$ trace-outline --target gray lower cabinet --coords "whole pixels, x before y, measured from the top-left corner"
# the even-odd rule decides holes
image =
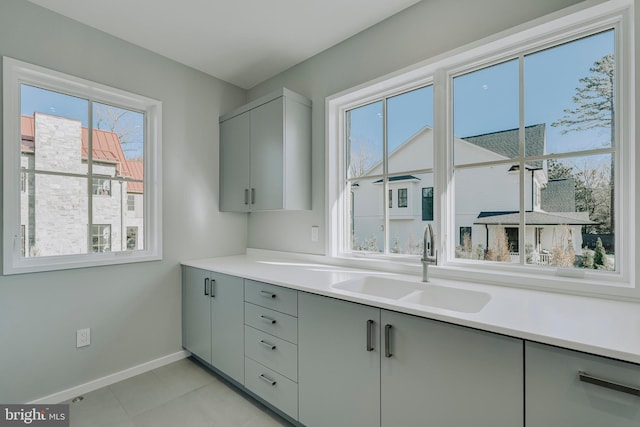
[[[399,426],[407,427],[432,425],[442,427],[456,427],[463,426],[486,427],[506,426],[515,427],[523,425],[523,344],[522,340],[394,312],[382,310],[381,319],[382,341],[383,345],[381,371],[381,425],[386,427]]]
[[[244,339],[245,387],[253,393],[292,419],[298,419],[298,309],[298,291],[251,280],[245,280]]]
[[[298,377],[299,395],[299,421],[309,427],[338,426],[361,427],[380,426],[380,341],[378,335],[373,336],[380,323],[380,310],[376,308],[360,305],[325,297],[299,292],[298,337],[299,365]]]
[[[521,340],[452,325],[301,292],[299,298],[299,420],[308,427],[333,425],[358,426],[466,426],[523,426],[523,345]]]
[[[183,347],[239,383],[244,385],[244,294],[243,279],[218,273],[203,270],[191,267],[183,266],[182,294],[183,342]]]
[[[551,426],[572,427],[638,427],[640,423],[640,366],[633,364],[536,343],[527,342],[525,350],[526,388],[526,427],[547,427]]]

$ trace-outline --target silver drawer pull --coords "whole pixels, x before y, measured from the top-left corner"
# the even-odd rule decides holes
[[[613,390],[636,396],[640,396],[640,388],[635,387],[626,385],[612,381],[592,376],[584,372],[578,372],[580,381],[592,384]]]
[[[264,315],[260,315],[260,318],[264,321],[271,324],[276,324],[276,319],[274,319]]]
[[[260,292],[263,297],[270,298],[276,298],[276,294],[266,291],[262,290],[264,291],[260,291]]]
[[[276,345],[275,345],[263,340],[260,340],[260,344],[270,349],[270,350],[274,350],[276,349]]]
[[[272,386],[274,386],[276,385],[276,381],[270,378],[264,374],[260,374],[259,377],[259,378],[267,383]]]

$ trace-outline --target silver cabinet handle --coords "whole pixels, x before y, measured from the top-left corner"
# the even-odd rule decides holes
[[[373,337],[373,327],[375,323],[373,320],[367,320],[367,326],[366,347],[366,351],[369,352],[374,350],[373,343],[372,345]]]
[[[635,387],[626,385],[616,382],[604,379],[590,375],[581,371],[578,373],[580,381],[596,385],[602,387],[632,395],[636,396],[640,396],[640,388]]]
[[[274,319],[264,315],[260,315],[260,318],[267,323],[274,324],[276,324],[276,319]]]
[[[260,374],[259,377],[259,378],[267,383],[272,386],[274,386],[276,385],[276,381],[270,378],[264,374]]]
[[[255,188],[251,188],[251,203],[252,205],[255,204],[256,197],[256,193]]]
[[[210,294],[211,297],[214,298],[217,296],[214,293],[214,285],[216,282],[216,280],[215,279],[211,279]]]
[[[264,346],[270,349],[270,350],[274,350],[276,349],[276,345],[275,345],[263,340],[260,340],[259,343]]]
[[[262,290],[261,292],[260,290],[260,294],[264,297],[268,298],[272,298],[272,299],[276,298],[276,294],[266,291]]]
[[[385,326],[385,357],[388,358],[392,357],[390,340],[391,338],[391,333],[392,325],[388,324],[386,325]]]
[[[244,192],[244,204],[247,205],[249,204],[249,189],[245,189]]]
[[[205,296],[209,296],[209,278],[205,278],[204,281],[204,294]]]

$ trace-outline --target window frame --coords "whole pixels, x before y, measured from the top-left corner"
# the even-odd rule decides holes
[[[441,264],[433,269],[436,276],[521,287],[540,288],[565,291],[573,293],[640,297],[640,289],[634,285],[635,233],[635,195],[632,190],[637,181],[632,163],[635,157],[633,120],[635,116],[633,101],[633,45],[632,2],[628,0],[613,0],[599,5],[576,5],[530,22],[337,94],[326,98],[327,144],[327,177],[328,239],[327,256],[346,260],[357,265],[367,265],[365,258],[376,258],[376,265],[396,271],[418,272],[417,258],[409,255],[401,256],[406,268],[399,267],[397,256],[393,257],[370,254],[348,253],[342,233],[346,224],[343,218],[346,206],[340,196],[345,178],[344,168],[345,156],[342,140],[345,127],[345,112],[380,98],[412,90],[430,83],[434,84],[434,163],[447,166],[434,169],[434,219]],[[606,28],[616,28],[617,111],[622,113],[617,115],[616,140],[620,142],[616,152],[616,164],[621,172],[616,174],[616,237],[618,244],[617,270],[614,274],[573,269],[552,269],[526,265],[479,265],[455,258],[459,230],[455,230],[454,211],[453,177],[452,76],[467,72],[602,31]],[[405,265],[413,260],[412,268]]]
[[[162,102],[157,100],[4,56],[3,61],[3,226],[3,275],[37,272],[158,260],[162,260],[162,201],[161,174],[162,156]],[[20,89],[21,83],[139,112],[145,114],[144,169],[144,209],[145,249],[135,251],[127,250],[115,252],[93,253],[90,246],[85,254],[33,257],[22,257],[20,251],[20,177],[21,173],[19,140],[21,136],[20,115]]]

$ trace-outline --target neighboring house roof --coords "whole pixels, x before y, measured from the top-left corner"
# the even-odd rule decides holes
[[[534,211],[525,213],[526,225],[595,225],[597,223],[589,219],[588,212],[544,212]],[[474,224],[485,225],[520,225],[520,213],[516,211],[501,211],[495,212],[487,211],[483,211],[478,216]]]
[[[92,146],[93,160],[99,162],[108,163],[116,165],[116,175],[142,181],[144,178],[143,163],[139,161],[135,161],[127,159],[122,148],[121,143],[116,133],[97,129],[93,129]],[[35,122],[34,117],[22,115],[21,118],[21,130],[22,136],[21,151],[25,153],[34,153],[35,149]],[[87,160],[88,154],[88,128],[82,127],[82,158]],[[127,192],[132,193],[143,193],[143,183],[128,182]]]
[[[543,211],[554,212],[573,212],[576,210],[575,195],[575,183],[574,178],[550,179],[541,191],[541,208]]]
[[[415,176],[411,175],[404,175],[400,176],[389,177],[389,182],[402,181],[411,180],[415,180],[420,181],[421,179]],[[381,179],[378,180],[373,182],[376,183],[381,183],[384,181]]]
[[[508,158],[515,158],[519,156],[520,145],[519,140],[519,128],[465,137],[459,138]],[[546,128],[545,124],[538,124],[525,127],[525,156],[537,156],[544,155],[545,148]],[[527,163],[530,167],[539,169],[543,166],[542,161],[532,161]]]

